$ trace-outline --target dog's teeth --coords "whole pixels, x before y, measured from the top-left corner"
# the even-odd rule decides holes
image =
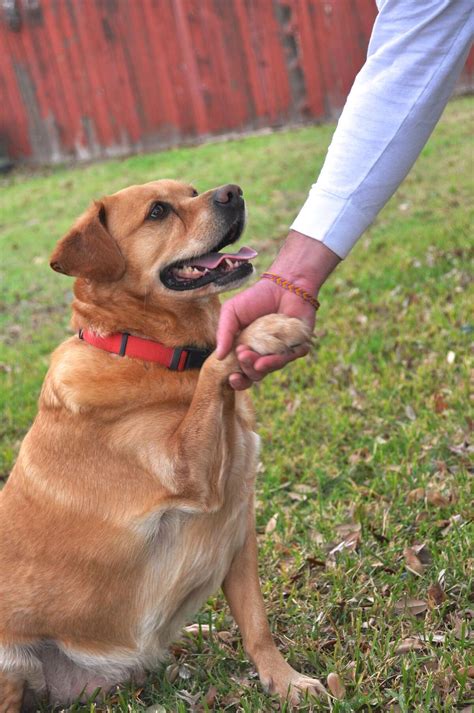
[[[196,279],[202,276],[203,272],[201,269],[192,265],[185,265],[181,267],[174,269],[174,274],[177,278],[186,279]]]

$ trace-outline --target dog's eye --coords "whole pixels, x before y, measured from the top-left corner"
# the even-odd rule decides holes
[[[153,220],[157,220],[162,218],[166,216],[169,211],[168,205],[162,203],[154,203],[148,216],[149,219]]]
[[[199,194],[197,190],[195,189],[193,189],[192,193],[192,197],[197,197]]]

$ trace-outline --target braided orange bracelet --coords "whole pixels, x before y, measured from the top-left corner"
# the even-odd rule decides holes
[[[313,296],[301,287],[296,286],[281,276],[271,273],[266,272],[261,274],[261,278],[268,279],[270,280],[282,288],[287,290],[297,295],[305,301],[309,302],[314,307],[316,311],[319,309],[320,305],[319,301]]]

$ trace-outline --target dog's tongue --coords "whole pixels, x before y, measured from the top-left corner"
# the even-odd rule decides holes
[[[193,266],[213,269],[219,266],[221,262],[227,258],[238,261],[246,261],[255,258],[258,254],[256,251],[248,247],[242,247],[239,252],[234,254],[230,253],[211,252],[191,262]]]

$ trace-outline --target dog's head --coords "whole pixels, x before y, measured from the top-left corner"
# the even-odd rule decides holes
[[[53,269],[64,274],[83,278],[93,283],[119,283],[135,295],[165,294],[187,299],[219,292],[237,287],[254,271],[249,260],[257,254],[249,248],[243,248],[236,254],[218,252],[239,239],[245,226],[245,204],[240,187],[230,184],[199,194],[191,185],[172,180],[161,180],[127,188],[93,203],[57,245],[51,257],[50,264]]]

